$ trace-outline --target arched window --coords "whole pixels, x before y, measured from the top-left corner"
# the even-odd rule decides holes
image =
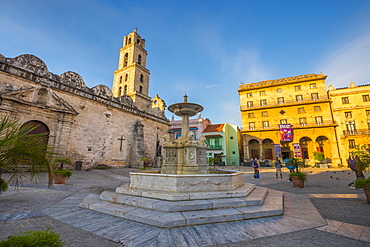
[[[118,96],[119,98],[122,94],[122,87],[119,87]]]
[[[119,84],[120,83],[122,83],[122,76],[120,76]]]
[[[128,94],[127,93],[127,85],[125,85],[124,88],[124,95]]]
[[[140,39],[137,39],[137,44],[140,45]]]
[[[142,57],[139,53],[138,58],[138,64],[141,64]]]
[[[143,75],[142,73],[140,76],[140,82],[144,82]]]
[[[131,38],[128,39],[128,44],[132,43],[131,42]]]
[[[125,81],[129,80],[128,79],[128,74],[126,74],[125,77]]]
[[[139,92],[142,93],[143,87],[144,86],[140,86]]]
[[[126,53],[124,59],[124,66],[125,68],[128,64],[128,53]]]

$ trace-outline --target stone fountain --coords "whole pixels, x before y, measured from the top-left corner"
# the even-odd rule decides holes
[[[189,117],[202,111],[203,107],[197,104],[188,102],[185,94],[184,102],[171,105],[167,109],[182,118],[182,136],[178,139],[174,139],[171,133],[167,133],[164,138],[166,143],[162,144],[164,159],[161,170],[134,172],[130,172],[130,184],[124,183],[113,191],[105,191],[99,195],[91,194],[80,203],[81,207],[116,216],[125,219],[164,228],[242,220],[279,215],[283,214],[282,192],[273,191],[269,193],[267,188],[258,188],[253,184],[243,183],[243,172],[219,170],[209,170],[206,161],[206,148],[205,137],[201,136],[198,141],[194,139],[193,133],[189,131]]]

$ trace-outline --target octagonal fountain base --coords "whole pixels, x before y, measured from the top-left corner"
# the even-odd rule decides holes
[[[151,172],[130,173],[131,184],[123,184],[114,191],[105,191],[99,195],[91,194],[80,203],[80,207],[115,216],[124,219],[165,228],[244,220],[274,216],[283,214],[283,193],[265,188],[257,187],[253,184],[243,183],[243,172],[218,171],[218,174],[188,175],[170,175]]]

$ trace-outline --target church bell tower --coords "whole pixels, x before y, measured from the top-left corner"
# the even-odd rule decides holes
[[[112,89],[114,97],[120,97],[124,95],[127,95],[131,97],[133,101],[140,104],[151,100],[148,96],[149,84],[149,77],[150,73],[146,66],[146,62],[147,52],[145,49],[145,39],[142,39],[140,35],[137,32],[137,27],[133,32],[124,37],[123,44],[122,48],[119,50],[120,54],[118,68],[114,73],[113,85]]]

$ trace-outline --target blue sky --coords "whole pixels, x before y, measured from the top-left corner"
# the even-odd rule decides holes
[[[240,84],[320,72],[328,75],[327,83],[339,87],[347,87],[352,80],[356,85],[370,84],[370,0],[319,0],[240,1],[226,0],[181,1],[177,0],[160,1],[143,0],[139,1],[67,0],[0,0],[0,53],[7,57],[15,57],[22,54],[33,54],[42,59],[52,73],[61,74],[67,71],[74,71],[81,75],[90,88],[103,83],[111,88],[114,70],[117,69],[119,50],[122,45],[123,37],[138,27],[138,32],[146,41],[146,48],[148,52],[147,67],[151,71],[149,96],[153,96],[157,93],[169,105],[182,101],[182,97],[186,91],[190,101],[204,106],[203,117],[209,118],[213,124],[228,122],[240,126],[239,98],[237,91]],[[171,113],[167,112],[167,117],[171,118]]]

